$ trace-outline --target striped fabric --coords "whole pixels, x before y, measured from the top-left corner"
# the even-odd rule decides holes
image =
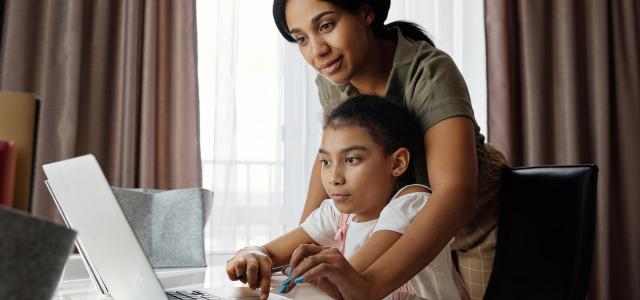
[[[472,218],[456,235],[451,247],[456,257],[458,270],[466,289],[471,299],[476,300],[482,300],[491,274],[497,236],[497,226],[499,218],[499,197],[501,182],[502,169],[509,166],[503,155],[490,144],[485,144],[486,160],[478,169],[478,196],[475,214]]]

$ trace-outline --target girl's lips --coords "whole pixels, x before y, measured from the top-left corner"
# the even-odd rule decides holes
[[[334,201],[339,202],[343,202],[349,199],[350,197],[350,195],[332,195],[331,197]]]
[[[341,55],[340,57],[335,60],[329,64],[320,68],[320,72],[326,75],[331,75],[331,74],[336,72],[340,67],[343,59]]]

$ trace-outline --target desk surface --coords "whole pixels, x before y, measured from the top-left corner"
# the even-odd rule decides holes
[[[258,299],[260,294],[245,287],[239,282],[232,282],[227,278],[225,268],[226,261],[231,255],[207,255],[207,268],[181,268],[157,269],[156,273],[165,289],[173,290],[196,289],[208,291],[215,295],[232,298],[253,299]],[[72,254],[66,265],[62,280],[53,298],[55,300],[101,300],[112,299],[111,297],[102,295],[98,292],[85,269],[80,257]],[[306,284],[300,285],[284,297],[280,297],[277,291],[285,276],[274,276],[271,285],[272,294],[269,299],[331,299],[321,291],[312,286]]]

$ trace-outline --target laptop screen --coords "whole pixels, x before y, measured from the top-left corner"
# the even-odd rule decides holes
[[[44,165],[43,168],[48,180],[48,185],[67,224],[78,232],[77,242],[88,257],[97,276],[102,279],[108,291],[117,300],[160,299],[167,299],[164,291],[112,192],[106,179],[93,155],[86,155],[79,157]]]

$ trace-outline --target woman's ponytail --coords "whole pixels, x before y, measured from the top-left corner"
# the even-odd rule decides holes
[[[427,35],[422,27],[414,23],[406,21],[395,21],[385,25],[386,29],[391,29],[391,27],[397,27],[401,31],[402,35],[411,39],[415,41],[425,41],[432,46],[435,47],[434,42]]]

